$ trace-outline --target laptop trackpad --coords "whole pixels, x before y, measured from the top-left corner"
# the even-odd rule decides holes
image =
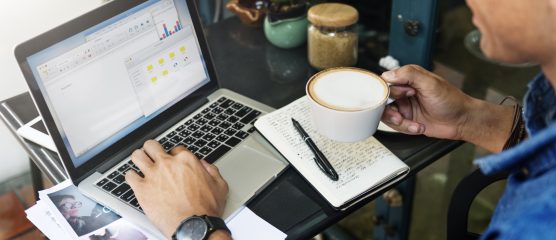
[[[233,150],[222,159],[218,160],[215,164],[219,169],[221,174],[228,183],[229,187],[229,195],[224,215],[226,217],[252,197],[255,193],[284,168],[284,163],[269,155],[244,145]]]

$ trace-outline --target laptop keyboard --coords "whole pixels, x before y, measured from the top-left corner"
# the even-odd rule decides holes
[[[250,135],[255,130],[253,123],[262,112],[225,97],[222,97],[182,124],[178,125],[175,129],[158,140],[159,142],[167,152],[179,145],[183,145],[187,148],[200,159],[204,159],[210,163],[214,162]],[[121,165],[96,183],[97,187],[111,194],[137,209],[143,211],[134,195],[130,187],[125,181],[124,175],[129,170],[135,170],[139,175],[144,176],[141,172],[130,159],[129,161]]]

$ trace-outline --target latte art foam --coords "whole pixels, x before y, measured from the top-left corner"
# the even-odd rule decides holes
[[[374,107],[386,100],[388,92],[388,87],[384,81],[372,73],[361,70],[350,68],[342,68],[324,72],[315,76],[309,84],[309,93],[314,100],[329,108],[346,111],[355,111],[362,110]]]

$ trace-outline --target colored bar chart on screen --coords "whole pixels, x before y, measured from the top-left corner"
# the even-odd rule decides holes
[[[183,29],[182,24],[179,19],[175,8],[168,8],[160,12],[153,16],[156,26],[160,41],[169,37]]]

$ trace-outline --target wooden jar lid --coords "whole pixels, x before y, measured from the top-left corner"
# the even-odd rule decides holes
[[[308,20],[313,24],[318,26],[331,27],[344,27],[349,26],[355,24],[358,20],[358,14],[357,10],[353,7],[345,4],[337,3],[324,3],[313,6],[309,9],[308,14]]]

